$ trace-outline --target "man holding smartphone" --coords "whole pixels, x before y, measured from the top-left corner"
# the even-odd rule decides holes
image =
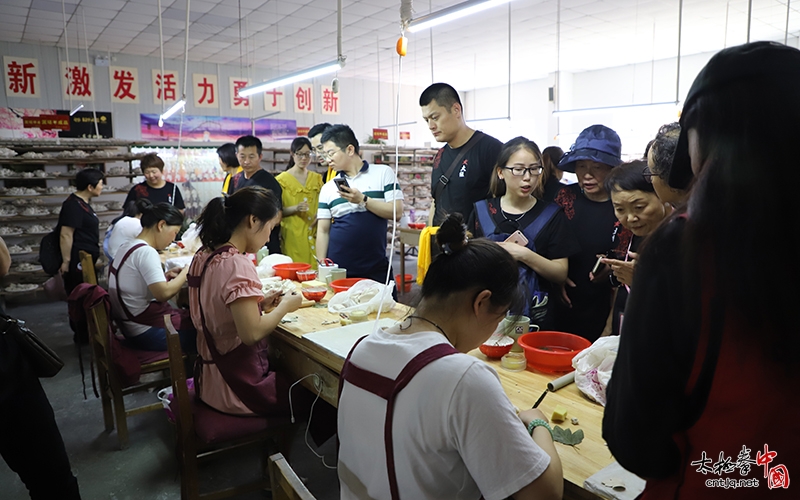
[[[403,213],[403,196],[393,171],[387,165],[371,165],[360,157],[358,140],[348,125],[334,125],[324,131],[321,139],[322,153],[332,168],[337,172],[337,176],[322,187],[319,199],[316,251],[318,260],[329,258],[347,271],[347,276],[367,278],[383,283],[390,265],[386,252],[388,220],[399,220]]]

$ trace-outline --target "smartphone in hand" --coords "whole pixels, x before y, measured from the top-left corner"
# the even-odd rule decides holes
[[[517,230],[508,237],[504,242],[511,242],[517,244],[521,246],[527,246],[528,240],[520,230]]]
[[[333,179],[336,186],[339,191],[349,191],[349,185],[346,179],[340,177],[336,177]]]

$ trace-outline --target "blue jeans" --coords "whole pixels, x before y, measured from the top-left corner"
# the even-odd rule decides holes
[[[128,347],[141,350],[154,351],[167,351],[166,334],[166,329],[162,327],[152,327],[140,335],[132,337],[126,337],[123,343]],[[189,328],[184,328],[178,331],[182,350],[186,354],[197,354],[196,341],[197,333],[193,325]]]

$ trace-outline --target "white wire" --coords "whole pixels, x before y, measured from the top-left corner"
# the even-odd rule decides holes
[[[400,188],[398,179],[399,169],[399,114],[401,91],[402,63],[403,57],[398,54],[398,78],[396,99],[395,122],[395,166],[394,164],[395,187]],[[379,306],[377,312],[376,321],[373,330],[374,334],[377,330],[386,294],[389,289],[388,286],[391,280],[391,274],[392,268],[390,259],[389,266],[387,267],[386,276]],[[392,234],[390,246],[390,255],[394,255],[394,248],[397,231],[397,208],[396,199],[393,202],[393,213]],[[400,259],[405,259],[405,255],[401,252]],[[400,36],[404,36],[403,31]]]
[[[294,387],[305,379],[311,377],[316,377],[315,384],[317,388],[317,394],[311,406],[308,420],[304,436],[305,443],[308,448],[317,458],[321,460],[323,466],[328,469],[334,470],[338,467],[328,465],[325,461],[325,457],[317,453],[311,446],[308,441],[308,434],[313,415],[313,411],[316,403],[320,397],[323,384],[321,377],[315,373],[304,376],[292,384],[289,389],[289,403],[290,407],[291,423],[295,423],[292,401],[291,392]]]

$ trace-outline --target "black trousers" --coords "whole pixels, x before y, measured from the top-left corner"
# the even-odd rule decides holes
[[[29,491],[31,500],[42,500],[61,499],[66,500],[81,499],[77,480],[72,473],[62,437],[57,426],[53,410],[39,381],[32,373],[24,360],[18,357],[19,353],[14,342],[0,334],[0,342],[4,351],[0,376],[6,380],[0,381],[0,453],[10,469],[17,473]]]

